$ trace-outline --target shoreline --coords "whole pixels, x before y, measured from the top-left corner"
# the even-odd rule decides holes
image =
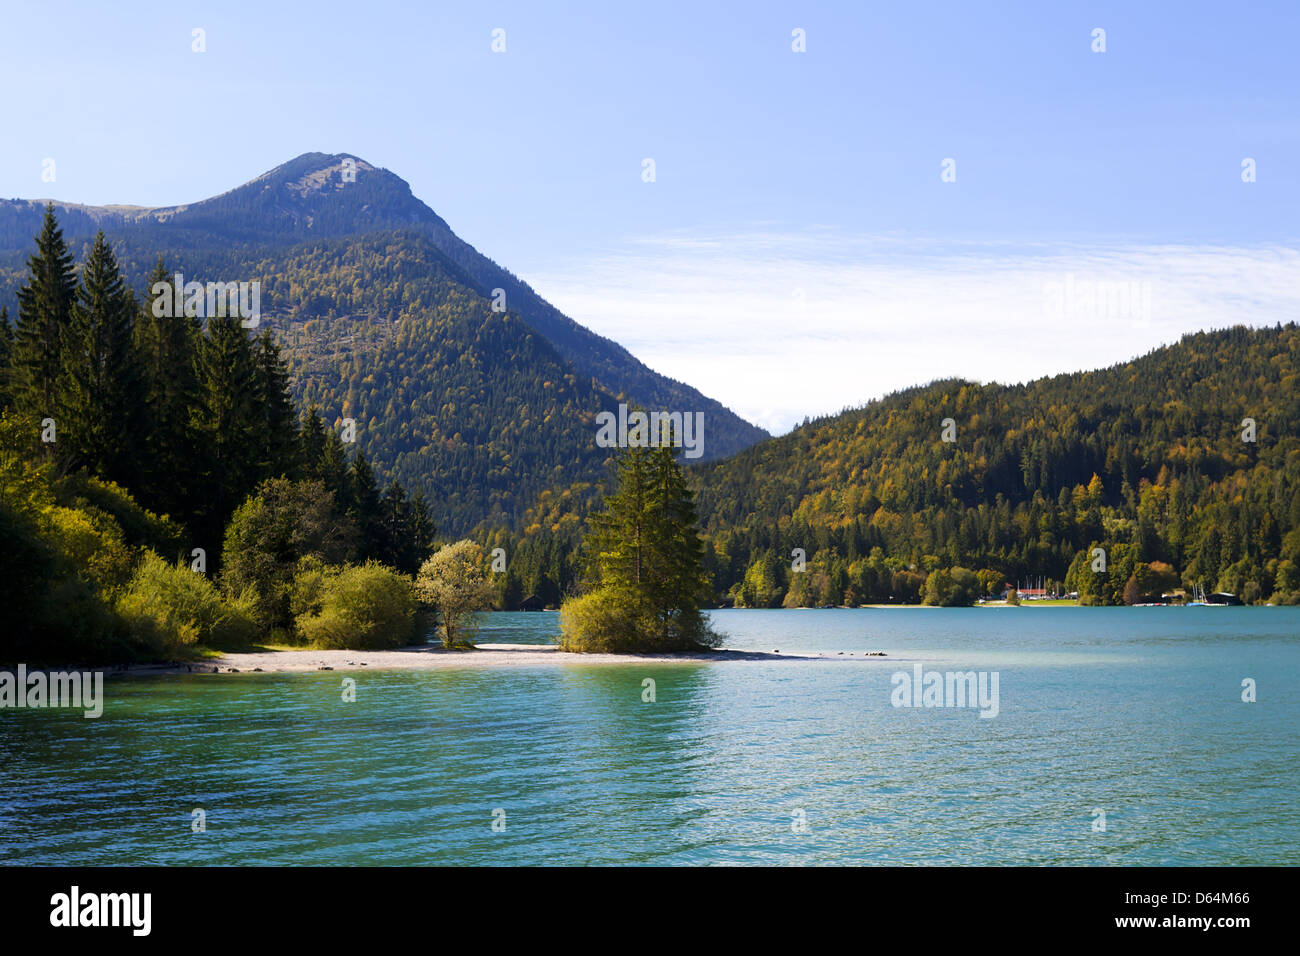
[[[598,653],[590,654],[563,652],[554,645],[501,644],[481,643],[470,649],[446,649],[437,645],[370,651],[334,650],[288,650],[225,654],[207,664],[190,665],[195,672],[204,667],[222,673],[296,673],[329,670],[349,671],[368,670],[431,670],[579,665],[592,666],[640,664],[686,664],[767,661],[880,660],[884,657],[866,655],[783,654],[778,651],[770,652],[727,650],[655,654],[619,653]]]
[[[878,661],[890,659],[882,652],[820,653],[784,654],[780,652],[726,650],[654,654],[650,653],[564,653],[555,645],[481,643],[467,649],[447,649],[434,644],[382,650],[278,649],[223,653],[218,657],[195,661],[87,666],[29,667],[28,672],[99,671],[111,677],[214,674],[346,672],[390,670],[444,670],[648,664],[701,664],[778,661]]]

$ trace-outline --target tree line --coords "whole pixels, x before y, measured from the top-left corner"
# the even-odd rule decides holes
[[[1143,603],[1175,590],[1231,591],[1247,603],[1298,603],[1300,593],[1300,327],[1292,324],[1263,329],[1234,328],[1185,336],[1180,342],[1109,369],[1056,376],[1016,387],[945,380],[884,397],[861,408],[815,420],[726,460],[688,467],[704,530],[703,562],[714,604],[760,607],[909,603],[968,604],[1030,577],[1091,604]],[[497,533],[497,544],[527,560],[508,596],[544,588],[552,595],[578,575],[581,520],[594,506],[588,484],[540,495],[516,531]],[[943,440],[950,419],[952,441]]]
[[[364,453],[349,450],[336,428],[311,407],[300,415],[289,393],[289,370],[268,330],[249,334],[237,316],[170,315],[130,288],[102,231],[77,267],[49,206],[18,293],[16,320],[0,310],[0,510],[10,574],[0,583],[21,613],[7,645],[59,654],[52,641],[90,658],[122,652],[141,631],[161,631],[186,644],[222,631],[213,621],[247,620],[229,634],[298,636],[285,593],[263,594],[268,580],[248,576],[246,564],[268,557],[282,565],[311,558],[330,568],[353,565],[413,576],[431,553],[436,530],[422,492],[410,496],[397,480],[381,487]],[[200,616],[151,624],[138,620],[165,592],[177,601],[207,608]],[[160,258],[146,288],[172,281]],[[281,523],[256,523],[273,512]]]
[[[1297,603],[1300,593],[1300,327],[1290,324],[1261,329],[1234,328],[1186,336],[1178,343],[1109,369],[1056,376],[1016,387],[944,381],[895,394],[858,409],[814,421],[727,460],[693,468],[709,548],[706,557],[717,600],[757,606],[915,602],[926,598],[932,574],[958,568],[982,579],[974,596],[1030,576],[1094,603],[1134,603],[1177,588],[1233,592],[1249,602]],[[1094,564],[1097,548],[1107,553],[1105,564]]]

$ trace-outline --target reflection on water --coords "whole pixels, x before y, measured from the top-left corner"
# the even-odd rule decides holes
[[[923,863],[1300,863],[1297,752],[1300,611],[1292,609],[1031,609],[728,611],[714,615],[732,647],[830,654],[829,660],[357,673],[357,703],[342,703],[339,673],[174,676],[110,681],[100,721],[60,711],[0,710],[0,861],[79,864]],[[991,721],[968,709],[897,709],[890,706],[891,674],[916,661],[940,670],[999,670],[1002,712]],[[555,614],[490,615],[480,641],[546,643],[554,636]],[[1242,704],[1239,687],[1246,676],[1258,680],[1258,703]],[[191,832],[191,809],[206,809],[207,832]],[[1107,832],[1091,830],[1095,808],[1106,810]],[[505,832],[492,832],[493,810],[505,811]],[[643,701],[645,678],[654,680],[654,702]],[[801,809],[807,830],[791,827]]]

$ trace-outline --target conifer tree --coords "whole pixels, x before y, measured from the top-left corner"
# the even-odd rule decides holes
[[[409,537],[413,546],[413,562],[417,567],[432,554],[437,530],[425,496],[421,489],[410,500],[410,512]]]
[[[93,473],[134,488],[144,454],[143,441],[144,386],[135,339],[136,303],[133,293],[126,286],[113,253],[102,231],[98,232],[82,268],[77,297],[67,322],[62,326],[61,363],[53,395],[61,449],[73,464],[88,468]]]
[[[413,514],[410,501],[401,483],[395,480],[386,489],[379,503],[379,539],[378,552],[373,556],[405,573],[415,573],[422,558],[414,561],[414,569],[410,568],[416,544],[411,539],[413,528]]]
[[[280,349],[269,329],[263,329],[254,342],[256,397],[259,413],[259,466],[262,477],[293,477],[297,472],[296,464],[298,439],[296,410],[289,392],[289,371]]]
[[[693,498],[670,443],[654,449],[631,447],[619,458],[617,490],[606,497],[603,510],[592,518],[588,573],[596,589],[572,603],[570,613],[561,617],[565,646],[577,649],[672,650],[716,644],[719,637],[710,630],[699,608],[707,593],[702,544],[698,535]]]
[[[19,409],[38,418],[53,414],[56,384],[61,368],[62,330],[69,320],[76,297],[76,278],[73,259],[57,223],[52,202],[46,207],[42,230],[36,240],[38,250],[28,259],[28,280],[18,291],[18,311],[12,366],[15,372],[13,384],[15,403]]]
[[[644,583],[645,592],[657,618],[669,632],[689,639],[704,627],[698,607],[709,597],[708,579],[704,567],[704,548],[698,533],[694,498],[670,444],[666,444],[650,451],[648,458],[648,506],[645,524],[647,531],[649,573]]]
[[[644,595],[642,588],[643,577],[647,574],[648,548],[646,520],[649,507],[649,453],[646,449],[632,446],[619,459],[616,491],[605,498],[603,509],[591,518],[593,530],[588,547],[588,572],[593,581],[606,588],[625,593],[628,600],[640,600]]]
[[[325,427],[317,406],[313,405],[303,414],[298,434],[298,465],[300,473],[308,479],[320,479],[320,465],[324,455],[326,439]]]
[[[190,515],[196,487],[186,477],[192,467],[197,448],[192,424],[199,398],[196,364],[202,333],[200,320],[184,314],[173,315],[170,308],[154,307],[158,299],[152,291],[159,283],[168,285],[162,296],[171,297],[171,282],[160,256],[146,284],[147,293],[137,324],[137,345],[141,358],[148,432],[145,443],[147,453],[143,469],[144,484],[141,497],[158,509],[174,515]]]
[[[350,488],[351,510],[360,535],[361,559],[379,558],[384,549],[384,533],[381,521],[381,508],[380,497],[373,471],[363,453],[359,449],[355,454],[350,472]]]
[[[344,443],[336,431],[325,429],[323,437],[324,441],[320,457],[315,466],[315,477],[324,482],[326,488],[333,493],[341,510],[350,511],[354,506],[352,485],[349,464]]]
[[[200,536],[206,541],[220,542],[225,521],[254,485],[258,469],[256,388],[254,355],[247,336],[237,317],[214,317],[209,319],[199,347],[196,367],[199,398],[194,420],[199,449],[196,478],[204,491],[200,505]]]

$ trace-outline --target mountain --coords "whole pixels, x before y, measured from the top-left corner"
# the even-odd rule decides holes
[[[519,518],[541,489],[601,479],[608,455],[594,444],[596,412],[626,404],[706,413],[705,459],[733,454],[768,435],[693,388],[651,371],[621,346],[586,329],[555,309],[525,283],[467,244],[397,176],[353,156],[308,153],[218,197],[175,207],[91,206],[55,203],[65,237],[80,254],[98,228],[106,232],[133,287],[140,291],[158,256],[191,281],[259,280],[263,322],[275,330],[291,361],[295,398],[320,405],[328,421],[357,420],[359,442],[380,475],[428,491],[448,531]],[[45,201],[0,200],[0,303],[13,307],[33,237],[39,229]],[[492,311],[494,290],[503,290],[506,312]]]
[[[1300,601],[1300,328],[1291,324],[1269,329],[1234,328],[1195,335],[1113,368],[1045,378],[1018,387],[944,380],[884,397],[863,407],[814,421],[727,459],[693,468],[701,517],[710,540],[716,588],[748,604],[831,604],[917,599],[930,572],[955,566],[989,571],[989,584],[1043,577],[1086,590],[1096,584],[1099,603],[1115,603],[1131,577],[1141,592],[1143,568],[1154,567],[1184,583],[1266,599]],[[1104,589],[1088,572],[1094,547],[1104,547],[1111,560]],[[794,570],[796,548],[806,554],[805,574]]]

